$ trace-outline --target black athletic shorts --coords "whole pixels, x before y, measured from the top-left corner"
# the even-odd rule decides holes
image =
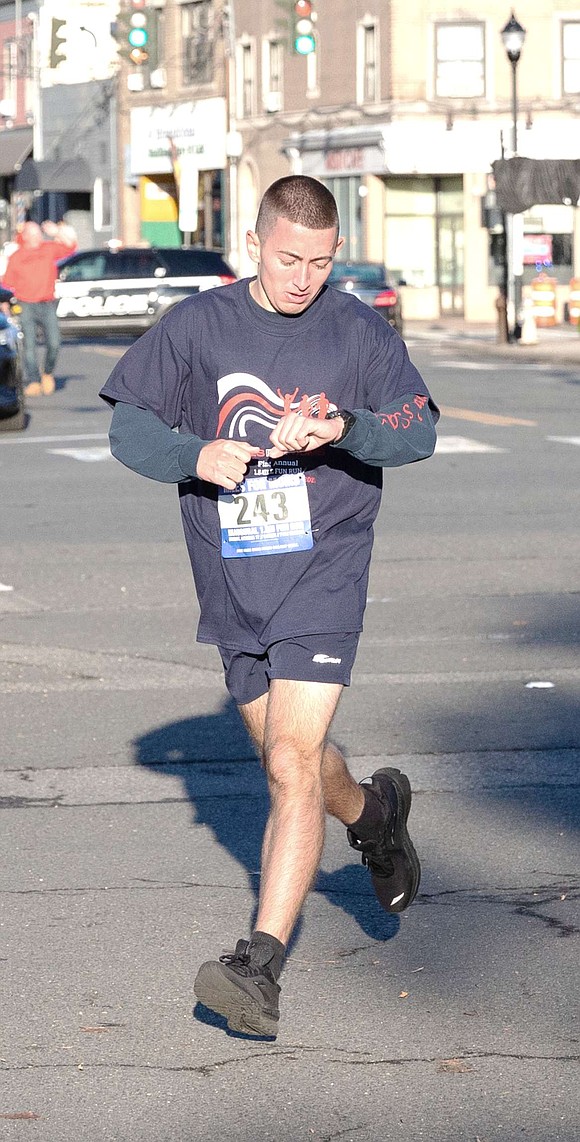
[[[227,688],[237,705],[244,705],[267,693],[271,679],[281,679],[349,685],[360,636],[359,632],[349,633],[336,633],[313,635],[302,635],[272,643],[263,654],[257,655],[218,646],[223,663]]]

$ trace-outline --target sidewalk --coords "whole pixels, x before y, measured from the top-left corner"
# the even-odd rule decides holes
[[[468,323],[462,318],[451,317],[428,321],[405,320],[404,334],[406,339],[426,339],[452,343],[455,350],[465,351],[466,356],[472,356],[492,350],[494,354],[513,361],[541,362],[548,361],[580,365],[580,335],[576,329],[568,325],[537,329],[537,344],[523,344],[519,342],[511,344],[499,343],[497,326],[483,323]]]

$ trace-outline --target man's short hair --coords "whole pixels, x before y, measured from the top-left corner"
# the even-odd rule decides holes
[[[275,225],[277,219],[281,217],[308,229],[321,230],[336,228],[338,238],[339,224],[338,210],[334,197],[324,184],[309,176],[294,175],[280,178],[270,185],[265,192],[261,201],[256,222],[256,232],[260,239],[264,239]]]

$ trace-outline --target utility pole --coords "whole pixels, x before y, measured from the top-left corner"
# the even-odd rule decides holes
[[[226,130],[226,254],[234,269],[239,272],[240,257],[238,237],[238,159],[242,152],[242,139],[237,127],[235,111],[236,92],[235,75],[235,23],[234,0],[224,0],[222,15],[222,31],[225,77]]]
[[[32,71],[33,119],[33,159],[38,162],[44,159],[42,100],[39,31],[39,12],[32,12],[27,16],[32,26],[32,42],[31,63]]]

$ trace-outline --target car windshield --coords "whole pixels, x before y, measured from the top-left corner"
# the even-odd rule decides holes
[[[163,248],[156,251],[165,265],[170,276],[228,275],[232,272],[218,251],[172,248]]]
[[[343,263],[335,262],[328,280],[329,284],[338,284],[351,280],[370,287],[381,286],[385,280],[385,274],[384,267],[379,264]]]

